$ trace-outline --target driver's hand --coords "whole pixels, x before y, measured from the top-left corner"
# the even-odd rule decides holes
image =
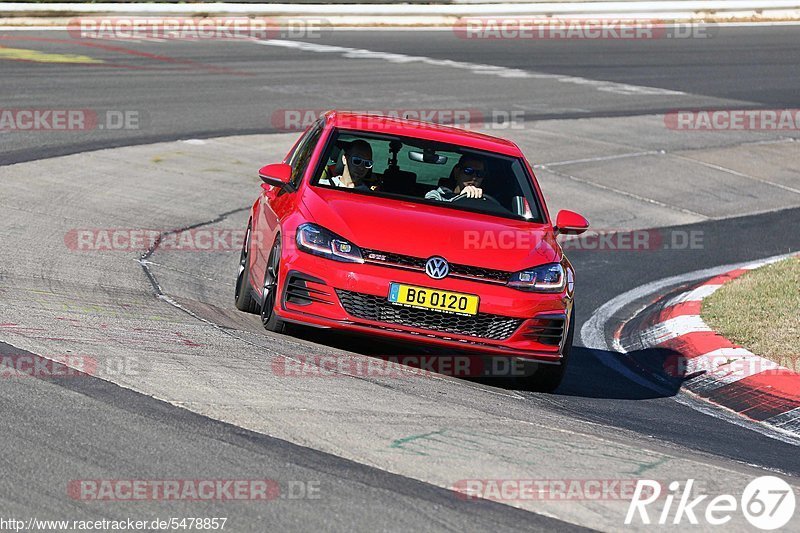
[[[461,192],[468,198],[481,198],[483,193],[482,189],[471,185],[467,185]]]

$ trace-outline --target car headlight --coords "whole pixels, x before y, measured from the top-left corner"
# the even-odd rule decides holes
[[[364,261],[359,248],[355,245],[322,227],[311,223],[304,223],[299,226],[296,233],[296,243],[298,248],[303,251],[311,254],[342,262],[348,262],[363,263]]]
[[[528,269],[514,273],[507,284],[510,287],[520,290],[536,292],[553,293],[561,292],[566,287],[566,276],[563,266],[559,263],[552,263]]]

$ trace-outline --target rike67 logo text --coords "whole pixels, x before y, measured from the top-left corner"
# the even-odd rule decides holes
[[[625,525],[637,523],[662,525],[669,524],[679,525],[688,523],[694,525],[702,523],[714,526],[722,526],[731,521],[736,514],[741,513],[752,526],[762,530],[773,530],[784,527],[793,517],[796,503],[793,489],[785,480],[774,476],[762,476],[747,484],[739,499],[729,493],[711,497],[706,494],[693,494],[694,480],[689,478],[683,485],[678,481],[671,482],[668,486],[668,490],[665,495],[661,483],[653,480],[639,480],[625,518]],[[655,511],[654,517],[649,513]]]

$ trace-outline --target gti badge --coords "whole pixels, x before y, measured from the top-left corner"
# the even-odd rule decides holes
[[[425,266],[426,273],[433,279],[444,279],[449,273],[449,264],[443,257],[435,256],[428,259]]]

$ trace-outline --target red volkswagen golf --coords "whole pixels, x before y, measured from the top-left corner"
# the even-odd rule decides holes
[[[553,226],[535,176],[517,145],[509,141],[461,129],[414,121],[330,111],[305,131],[283,162],[261,168],[262,192],[252,207],[236,283],[235,303],[239,310],[260,314],[266,329],[282,333],[292,323],[379,336],[493,356],[505,356],[535,362],[534,389],[554,390],[563,378],[574,332],[574,271],[555,238],[559,234],[578,234],[586,230],[589,222],[576,213],[561,210]]]

